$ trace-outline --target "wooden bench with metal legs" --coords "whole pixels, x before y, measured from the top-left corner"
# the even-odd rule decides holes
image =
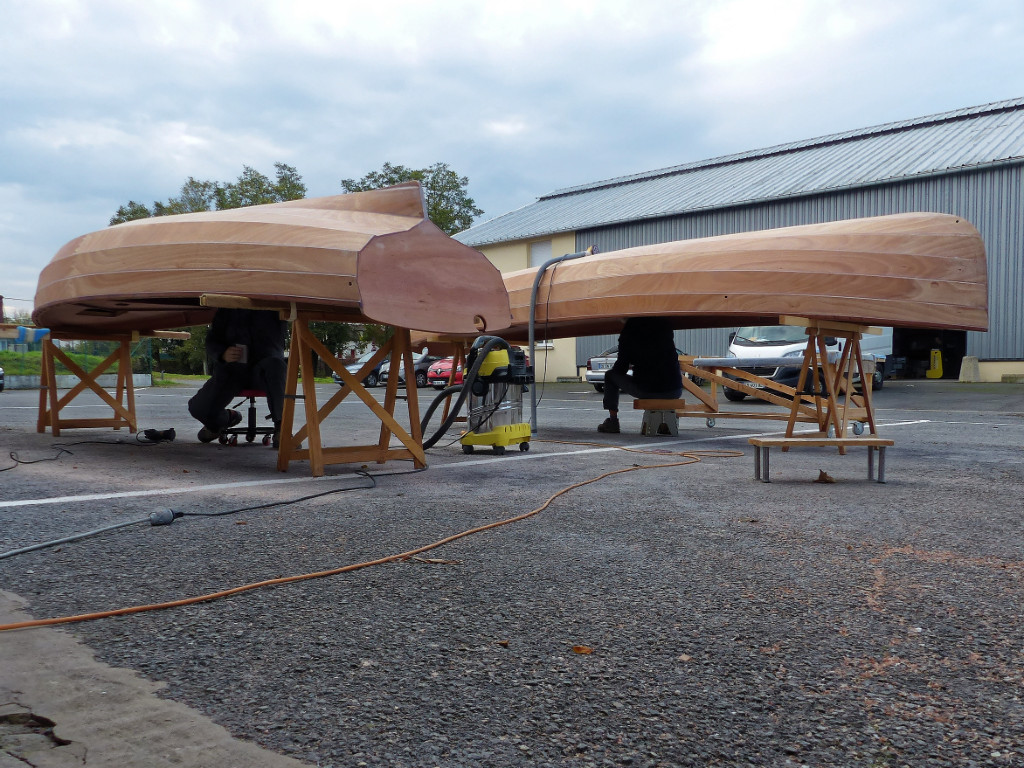
[[[685,401],[674,399],[634,399],[632,408],[644,411],[641,427],[641,434],[646,436],[659,435],[678,435],[678,418],[677,409],[685,407]]]
[[[894,440],[875,437],[833,438],[825,437],[754,437],[747,441],[754,447],[755,471],[755,479],[766,483],[770,483],[770,448],[779,446],[784,452],[794,447],[836,447],[843,451],[851,447],[866,447],[868,451],[868,481],[875,480],[874,463],[874,452],[878,450],[878,469],[877,482],[885,484],[885,448],[894,445]]]

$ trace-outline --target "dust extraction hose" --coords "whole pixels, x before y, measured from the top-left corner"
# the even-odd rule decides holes
[[[474,342],[471,353],[475,351],[476,357],[471,367],[464,376],[463,384],[450,386],[441,391],[430,405],[421,421],[421,433],[426,434],[428,424],[435,410],[445,399],[457,393],[459,395],[448,416],[440,426],[436,432],[423,442],[423,449],[429,449],[439,441],[451,426],[463,406],[487,354],[497,347],[502,347],[507,351],[511,352],[511,347],[504,339],[494,336],[480,336]]]

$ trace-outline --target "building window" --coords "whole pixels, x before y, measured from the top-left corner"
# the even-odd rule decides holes
[[[536,268],[541,266],[552,257],[552,240],[545,240],[536,242],[530,244],[529,267]]]

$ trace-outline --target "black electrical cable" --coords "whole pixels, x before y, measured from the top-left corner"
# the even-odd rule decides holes
[[[41,543],[2,553],[0,553],[0,560],[42,549],[66,543],[70,543],[95,536],[110,531],[150,521],[149,515],[147,517],[124,522],[51,541]]]
[[[56,443],[51,446],[58,450],[54,456],[35,460],[22,460],[15,451],[10,451],[9,456],[15,463],[7,467],[0,468],[0,472],[14,469],[20,465],[29,465],[43,462],[54,461],[60,458],[63,454],[74,455],[66,446],[74,446],[86,444],[117,445],[133,444],[123,439],[114,440],[88,440],[69,443]],[[169,442],[174,440],[174,429],[161,431],[149,429],[135,434],[135,443],[144,446],[155,445],[162,442]]]
[[[41,549],[81,540],[114,530],[142,523],[148,523],[152,526],[169,524],[178,517],[215,517],[294,504],[320,497],[342,492],[376,488],[376,477],[418,473],[426,468],[420,468],[409,472],[393,473],[370,473],[364,470],[357,470],[354,474],[371,480],[369,485],[331,489],[295,499],[218,512],[184,512],[165,510],[154,512],[144,518],[124,522],[51,541],[45,542],[6,552],[0,554],[0,560]]]
[[[72,452],[65,449],[57,445],[52,446],[57,448],[58,452],[54,456],[33,460],[22,460],[15,451],[10,451],[9,457],[16,463],[8,467],[0,469],[0,471],[7,471],[13,469],[19,465],[28,465],[56,460],[65,453],[73,456]]]
[[[337,493],[354,490],[367,489],[372,489],[376,487],[376,481],[373,474],[358,469],[354,474],[370,479],[370,485],[329,490],[282,502],[274,502],[235,509],[216,512],[181,512],[183,517],[219,517],[249,511],[253,511],[294,504]]]

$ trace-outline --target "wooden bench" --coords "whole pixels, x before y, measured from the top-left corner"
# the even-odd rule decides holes
[[[877,449],[879,455],[877,483],[885,483],[885,448],[894,445],[894,440],[868,436],[870,437],[838,438],[816,437],[777,437],[749,438],[749,443],[755,447],[755,479],[766,483],[770,483],[770,469],[769,456],[771,447],[781,447],[784,451],[796,447],[836,447],[841,449],[864,446],[868,448],[868,480],[874,480],[874,453]]]
[[[641,427],[641,434],[646,436],[655,435],[678,435],[678,417],[677,410],[683,409],[686,405],[685,401],[681,399],[634,399],[633,404],[633,409],[644,410],[644,414]],[[667,429],[659,431],[663,424]]]

